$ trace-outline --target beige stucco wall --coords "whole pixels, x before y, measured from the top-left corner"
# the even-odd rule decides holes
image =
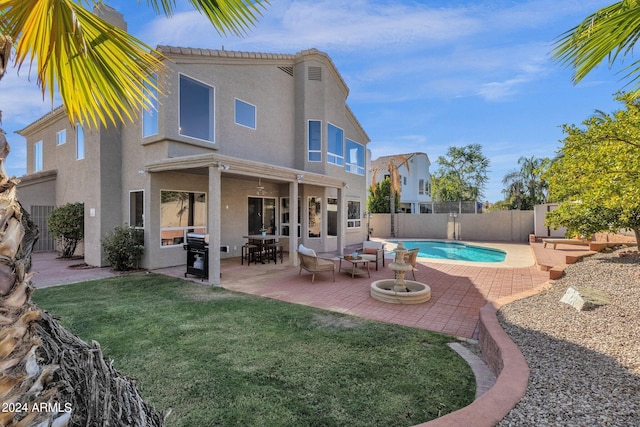
[[[459,214],[455,220],[456,238],[460,240],[479,241],[498,241],[527,242],[529,234],[533,232],[533,211],[517,211],[501,211],[482,214]],[[454,223],[453,218],[446,214],[423,214],[419,215],[403,214],[396,214],[395,224],[398,238],[453,239]],[[371,226],[373,230],[372,237],[390,237],[390,214],[374,214],[371,220]]]

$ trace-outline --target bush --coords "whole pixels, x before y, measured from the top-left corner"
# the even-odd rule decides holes
[[[48,228],[53,237],[59,240],[62,246],[62,258],[70,258],[74,255],[77,245],[84,237],[84,203],[68,203],[53,210],[48,218]]]
[[[114,270],[119,271],[124,271],[137,269],[139,261],[143,253],[144,249],[140,235],[141,231],[128,226],[117,226],[112,233],[110,233],[104,236],[101,241],[108,261]]]

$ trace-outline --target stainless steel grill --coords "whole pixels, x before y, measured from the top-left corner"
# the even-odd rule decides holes
[[[193,275],[202,279],[208,278],[208,235],[197,233],[187,233],[187,243],[183,247],[187,252],[186,271],[184,275],[186,278],[188,274]]]

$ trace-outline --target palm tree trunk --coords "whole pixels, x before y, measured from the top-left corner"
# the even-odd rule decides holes
[[[0,128],[0,402],[5,403],[0,414],[0,426],[54,426],[61,427],[71,425],[130,426],[163,426],[165,420],[143,400],[132,381],[120,374],[105,360],[97,342],[88,344],[65,329],[49,314],[39,309],[30,299],[34,288],[31,283],[31,251],[38,237],[37,229],[17,200],[17,179],[7,177],[3,164],[10,150],[3,132]]]
[[[396,237],[395,226],[395,213],[396,209],[395,202],[395,193],[392,189],[391,191],[390,204],[390,231],[391,237]]]

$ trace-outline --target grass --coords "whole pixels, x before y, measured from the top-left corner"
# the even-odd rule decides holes
[[[120,372],[136,379],[143,396],[160,411],[173,410],[167,423],[171,426],[409,426],[430,420],[469,404],[474,399],[475,383],[470,367],[446,345],[453,338],[428,331],[370,321],[308,307],[233,292],[154,274],[126,276],[38,290],[32,299],[42,308],[60,317],[63,324],[86,341],[96,340]]]

